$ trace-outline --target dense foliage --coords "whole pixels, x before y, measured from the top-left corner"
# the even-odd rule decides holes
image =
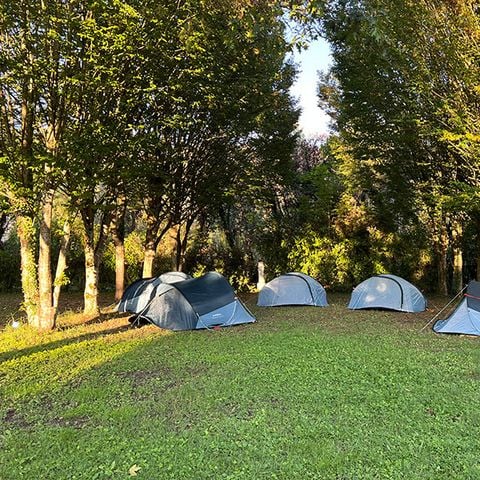
[[[478,256],[478,149],[480,142],[478,131],[480,104],[479,87],[480,69],[479,57],[480,19],[477,4],[468,0],[451,2],[370,0],[328,2],[321,23],[322,32],[331,43],[333,60],[331,69],[320,76],[319,95],[321,103],[332,115],[337,136],[328,143],[334,169],[344,188],[334,209],[325,210],[336,213],[332,231],[327,237],[317,228],[309,239],[297,239],[297,265],[316,270],[311,264],[338,257],[334,264],[338,271],[337,282],[346,276],[358,278],[384,270],[397,272],[444,293],[460,289],[462,281],[474,277]]]
[[[174,235],[174,261],[170,268],[183,269],[189,236],[195,228],[205,232],[221,209],[228,208],[239,194],[252,198],[265,188],[265,178],[281,178],[295,141],[296,108],[288,93],[295,71],[288,58],[291,47],[285,36],[286,9],[279,2],[195,1],[163,2],[129,1],[52,1],[37,8],[34,2],[4,2],[0,9],[0,127],[0,172],[5,200],[4,211],[15,217],[22,264],[22,285],[29,322],[45,329],[54,326],[59,285],[79,283],[78,271],[65,271],[68,248],[82,246],[84,262],[85,313],[98,313],[98,286],[102,263],[108,270],[108,242],[114,240],[117,295],[121,295],[125,277],[125,259],[140,260],[127,249],[143,245],[143,276],[153,275],[155,260],[162,241],[168,245],[168,237]],[[59,250],[55,280],[51,275],[53,256]],[[127,275],[139,275],[138,267],[129,262]],[[298,3],[297,13],[305,8]]]

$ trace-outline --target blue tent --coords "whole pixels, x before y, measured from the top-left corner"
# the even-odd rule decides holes
[[[155,295],[158,287],[164,283],[170,284],[192,278],[191,276],[182,272],[168,272],[156,277],[136,280],[126,288],[118,305],[117,310],[120,313],[130,312],[131,313],[137,313],[141,312]]]
[[[446,319],[437,321],[433,326],[433,330],[438,333],[453,333],[480,336],[480,282],[475,281],[471,281],[468,285],[466,294],[461,302],[450,316]]]
[[[427,305],[426,300],[422,293],[412,284],[400,277],[388,274],[383,274],[374,276],[361,283],[353,290],[348,307],[350,309],[366,309],[371,308],[395,310],[405,312],[421,312],[425,310]]]
[[[138,313],[138,320],[145,320],[162,328],[174,330],[186,330],[208,328],[216,326],[229,326],[238,324],[256,322],[253,316],[236,296],[234,291],[226,279],[216,272],[210,272],[199,278],[195,278],[169,284],[163,284],[159,285],[153,297],[143,310]]]
[[[321,284],[311,277],[305,274],[296,272],[291,272],[280,276],[267,283],[260,292],[258,298],[257,305],[262,306],[299,305],[322,306],[328,306],[325,290]]]

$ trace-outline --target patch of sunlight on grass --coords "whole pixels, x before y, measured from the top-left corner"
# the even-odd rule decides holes
[[[0,335],[0,385],[3,396],[15,400],[32,395],[37,395],[57,389],[89,370],[128,352],[137,347],[139,343],[156,337],[170,335],[171,333],[152,326],[140,329],[131,328],[126,317],[94,318],[68,312],[60,316],[60,328],[49,332],[39,332],[27,325],[17,328],[7,327]]]

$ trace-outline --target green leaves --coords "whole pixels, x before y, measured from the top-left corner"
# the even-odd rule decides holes
[[[343,142],[356,166],[351,172],[375,209],[379,221],[390,228],[400,230],[412,219],[424,223],[426,217],[439,216],[437,221],[441,223],[446,212],[439,212],[438,206],[460,216],[464,211],[459,201],[443,201],[447,197],[454,198],[459,195],[461,183],[474,187],[478,184],[480,104],[476,88],[480,74],[477,39],[480,31],[479,19],[470,2],[465,1],[435,5],[427,1],[414,2],[402,1],[367,0],[360,2],[328,2],[322,28],[333,47],[334,63],[330,73],[321,77],[320,96],[334,117]]]

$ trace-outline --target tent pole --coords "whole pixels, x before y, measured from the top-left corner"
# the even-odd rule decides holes
[[[456,296],[441,309],[428,323],[424,325],[420,331],[421,332],[435,320],[436,320],[443,311],[450,305],[465,291],[468,286],[467,284],[462,290],[458,292]]]

